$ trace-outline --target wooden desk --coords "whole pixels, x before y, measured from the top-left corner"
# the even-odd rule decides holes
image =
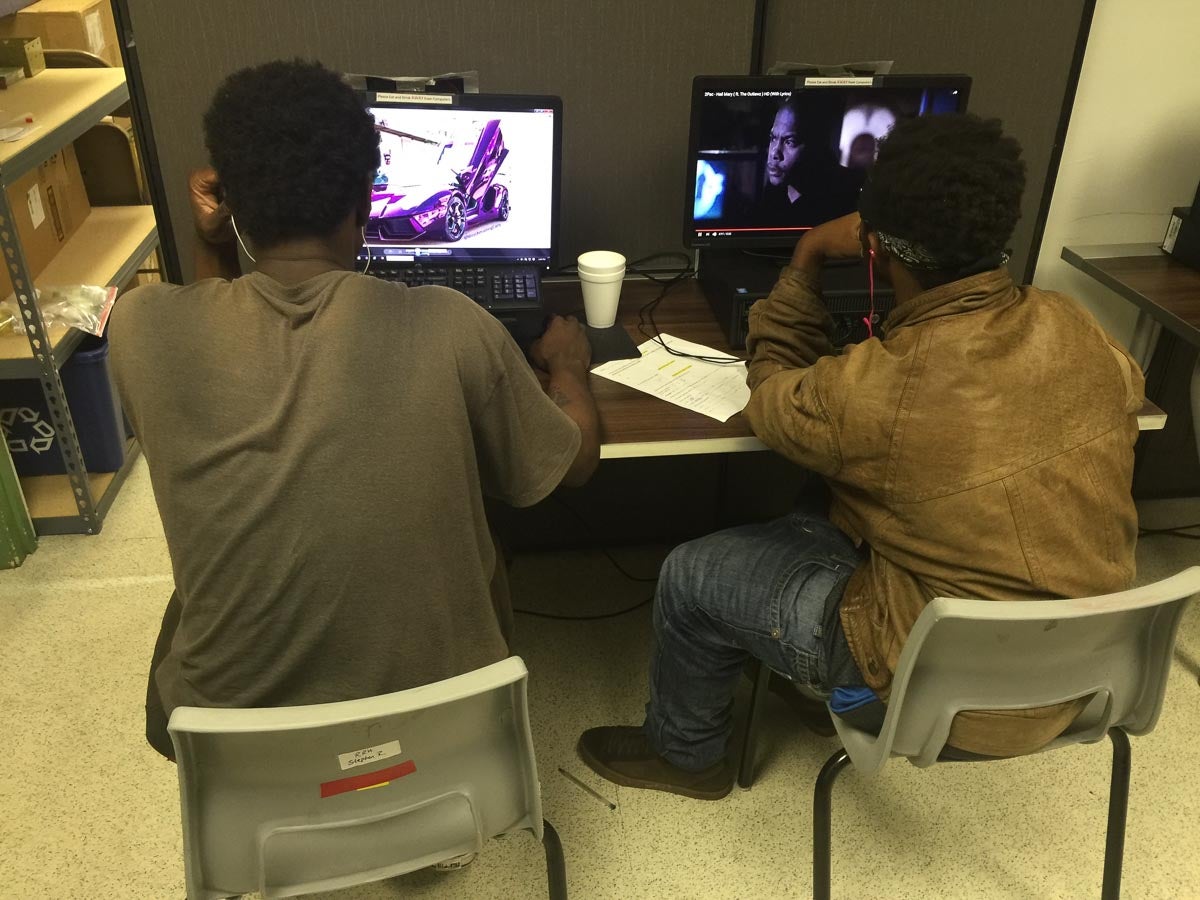
[[[1157,442],[1140,453],[1135,478],[1135,496],[1174,496],[1178,489],[1190,496],[1200,483],[1194,450],[1200,449],[1200,356],[1184,347],[1200,348],[1200,272],[1176,261],[1153,243],[1063,247],[1062,258],[1139,308],[1139,318],[1129,350],[1147,374],[1147,400],[1172,410],[1172,425]],[[1193,429],[1189,429],[1186,420],[1189,405]],[[1157,361],[1150,367],[1151,355]]]
[[[1194,346],[1200,347],[1200,272],[1176,261],[1154,244],[1125,244],[1121,245],[1097,245],[1062,248],[1063,259],[1137,306],[1143,315]]]
[[[602,433],[601,459],[758,451],[768,449],[753,434],[744,416],[739,414],[724,423],[671,404],[621,384],[594,375],[589,379],[599,410]],[[655,314],[655,324],[664,333],[711,347],[721,352],[744,357],[744,353],[731,350],[698,285],[694,280],[676,286],[667,294]],[[638,346],[649,338],[638,331],[638,310],[660,292],[660,285],[647,281],[627,281],[623,288],[618,320]],[[545,303],[551,312],[577,315],[582,319],[582,300],[577,282],[551,282],[544,285]],[[1162,429],[1166,415],[1151,403],[1139,415],[1139,425],[1143,430]]]
[[[599,408],[602,433],[601,459],[723,453],[765,450],[765,446],[752,433],[745,417],[739,413],[723,423],[593,374],[589,380]],[[731,350],[695,281],[689,281],[672,288],[655,313],[655,321],[661,332],[702,344],[731,355],[744,356]],[[618,321],[638,346],[649,338],[638,331],[638,310],[659,293],[660,285],[647,281],[627,281],[623,287]],[[545,304],[553,313],[578,315],[582,320],[582,301],[578,282],[557,282],[544,285]]]

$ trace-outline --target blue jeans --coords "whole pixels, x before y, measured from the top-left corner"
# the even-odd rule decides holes
[[[851,540],[825,518],[797,512],[771,522],[733,528],[680,545],[668,556],[659,578],[654,605],[655,646],[651,664],[651,693],[644,728],[652,747],[673,765],[696,772],[718,762],[725,754],[732,721],[733,694],[745,663],[752,656],[796,682],[829,688],[830,661],[827,657],[827,601],[838,602],[846,581],[863,559]]]

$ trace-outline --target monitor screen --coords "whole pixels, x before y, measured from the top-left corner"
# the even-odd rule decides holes
[[[397,262],[505,262],[550,265],[554,255],[561,132],[561,103],[558,98],[485,95],[417,95],[368,93],[365,102],[380,135],[381,164],[372,186],[370,219],[363,233],[373,259]]]
[[[699,77],[694,80],[684,241],[690,247],[751,246],[788,246],[810,227],[856,210],[858,194],[875,159],[877,143],[898,119],[925,114],[964,111],[971,81],[967,76],[882,76],[859,78]]]

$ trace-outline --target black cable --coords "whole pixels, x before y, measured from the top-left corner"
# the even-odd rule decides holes
[[[792,253],[769,253],[746,250],[742,250],[743,255],[756,258],[761,258],[783,263],[789,262],[792,257]]]
[[[591,615],[565,615],[541,612],[527,609],[513,608],[513,613],[560,621],[595,621],[619,617],[635,611],[649,604],[654,599],[652,594],[647,599],[627,608],[607,613]],[[631,574],[620,564],[607,548],[599,547],[600,551],[620,574],[629,580],[638,583],[657,583],[659,577],[640,577]],[[595,532],[591,523],[568,503],[556,494],[550,495],[565,509],[583,525],[586,530],[594,536]]]
[[[639,311],[639,321],[638,330],[642,335],[655,341],[672,356],[717,364],[737,364],[745,361],[735,356],[711,356],[687,353],[670,347],[662,338],[661,333],[654,319],[654,312],[670,290],[695,274],[690,267],[679,272],[672,278],[662,283],[662,288],[658,295],[643,306]],[[647,332],[647,324],[651,330]]]
[[[638,258],[626,264],[626,270],[662,286],[659,294],[640,308],[638,330],[644,336],[655,341],[672,356],[717,364],[734,364],[745,362],[741,358],[729,355],[711,356],[686,353],[672,348],[663,340],[654,318],[654,311],[671,289],[695,275],[691,256],[681,251],[662,251]],[[684,266],[673,272],[650,271],[639,267],[649,261],[660,259],[677,259],[683,261]],[[577,265],[567,265],[556,270],[556,274],[573,274],[573,270],[577,270]]]
[[[595,621],[619,617],[628,614],[644,607],[653,601],[653,595],[630,607],[613,612],[601,614],[580,616],[545,613],[531,610],[513,608],[514,613],[540,618],[562,621]]]
[[[639,583],[657,583],[658,579],[657,574],[652,577],[641,577],[630,574],[616,559],[607,548],[602,547],[598,548],[619,573],[628,580]],[[551,493],[552,498],[582,524],[585,529],[595,538],[595,531],[592,525],[585,517],[559,496]]]
[[[1139,531],[1138,537],[1172,537],[1200,541],[1200,533],[1187,533],[1183,531],[1172,529],[1163,529],[1161,530]]]
[[[1182,525],[1159,529],[1139,528],[1139,536],[1162,534],[1173,534],[1184,531],[1190,531],[1200,529],[1200,522],[1188,525]]]

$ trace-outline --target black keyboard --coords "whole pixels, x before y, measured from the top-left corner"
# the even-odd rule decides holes
[[[455,265],[449,266],[427,265],[400,265],[392,263],[382,263],[371,266],[370,274],[385,280],[403,283],[409,286],[438,285],[448,286],[470,297],[489,310],[540,308],[540,282],[538,270],[534,267],[506,267]]]

